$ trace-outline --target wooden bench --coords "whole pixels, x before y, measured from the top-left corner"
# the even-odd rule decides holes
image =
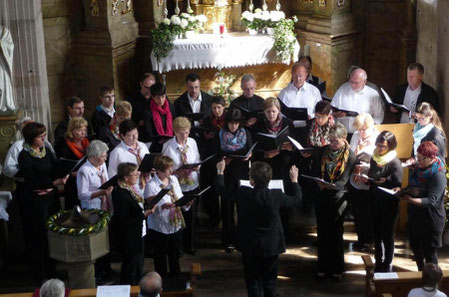
[[[385,297],[389,296],[398,297],[407,297],[411,289],[420,287],[422,275],[422,272],[396,272],[399,278],[395,279],[374,279],[374,264],[370,255],[363,255],[362,259],[365,265],[366,274],[365,285],[365,297]],[[443,277],[439,285],[439,289],[447,294],[449,291],[449,270],[443,270]]]
[[[191,275],[190,288],[182,291],[164,291],[161,293],[161,297],[195,297],[196,295],[195,289],[196,287],[198,276],[201,275],[201,267],[199,263],[193,263],[191,269]],[[96,288],[90,289],[79,289],[70,291],[69,297],[96,297]],[[34,293],[27,292],[29,293],[20,293],[4,294],[0,294],[0,297],[32,297]],[[140,291],[139,286],[131,286],[131,292],[130,297],[137,297]]]

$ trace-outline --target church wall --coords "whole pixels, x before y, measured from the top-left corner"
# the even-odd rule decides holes
[[[65,107],[66,99],[71,96],[76,95],[74,80],[74,72],[73,57],[71,53],[71,48],[73,36],[74,26],[72,20],[78,14],[73,1],[61,0],[42,0],[42,5],[44,34],[47,68],[52,127],[51,134],[57,123],[63,119],[65,115]]]
[[[424,82],[432,86],[437,90],[442,108],[442,116],[446,133],[449,131],[449,105],[445,104],[446,98],[449,94],[449,63],[447,63],[449,56],[449,19],[446,12],[449,11],[449,2],[445,0],[418,0],[417,5],[417,22],[418,34],[417,57],[417,61],[423,64],[425,68]]]

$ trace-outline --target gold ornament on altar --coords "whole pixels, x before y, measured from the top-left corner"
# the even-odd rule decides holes
[[[97,17],[99,16],[99,7],[98,0],[91,0],[91,8],[92,6],[91,14],[92,16]]]

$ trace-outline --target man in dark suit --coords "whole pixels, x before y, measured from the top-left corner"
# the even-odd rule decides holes
[[[132,107],[132,119],[134,123],[138,126],[139,137],[139,141],[142,141],[141,137],[143,137],[144,133],[144,116],[146,111],[150,109],[150,104],[151,96],[150,87],[156,83],[156,78],[154,74],[150,73],[144,73],[140,80],[140,89],[136,92],[131,97],[125,100],[131,103]]]
[[[423,102],[429,102],[439,115],[441,112],[438,96],[435,90],[430,86],[422,82],[424,73],[424,68],[422,64],[418,63],[411,63],[407,69],[407,83],[400,86],[397,90],[394,99],[393,99],[395,103],[404,105],[413,113],[415,113],[417,107]],[[392,106],[390,106],[390,112],[397,114],[400,118],[400,123],[408,123],[412,120],[413,122],[412,114],[405,112],[401,112]]]
[[[64,120],[59,123],[56,128],[54,132],[54,141],[55,139],[54,146],[55,148],[59,147],[65,140],[65,134],[67,130],[68,124],[72,117],[83,117],[84,111],[84,103],[82,99],[75,96],[68,99],[67,105],[68,113]],[[88,136],[92,133],[90,124],[88,130]]]
[[[294,165],[290,170],[290,179],[293,185],[294,196],[287,196],[278,189],[267,189],[272,176],[272,169],[266,162],[253,162],[249,174],[252,188],[243,186],[231,193],[228,197],[234,197],[237,204],[238,218],[236,237],[236,249],[241,250],[248,296],[253,297],[261,296],[261,286],[264,292],[263,297],[276,297],[277,264],[279,255],[285,252],[285,240],[280,218],[279,209],[283,207],[291,207],[299,204],[302,196],[298,181],[298,170]],[[226,160],[217,163],[217,192],[222,194],[226,192],[223,174],[226,166]]]
[[[92,116],[91,120],[92,128],[94,133],[98,134],[101,127],[108,126],[115,112],[114,106],[115,100],[115,92],[113,88],[106,86],[102,86],[99,91],[99,97],[101,104],[97,106]]]
[[[251,74],[245,74],[241,80],[241,87],[243,94],[235,99],[231,103],[231,108],[235,107],[239,107],[245,109],[249,112],[262,111],[263,107],[264,100],[261,96],[255,95],[256,85],[255,77]],[[257,117],[247,118],[246,126],[252,127],[257,121]]]
[[[177,116],[185,116],[190,113],[203,113],[205,118],[211,114],[211,104],[212,96],[200,90],[200,78],[198,74],[194,73],[189,73],[186,78],[186,83],[187,91],[184,93],[174,101],[175,111]]]

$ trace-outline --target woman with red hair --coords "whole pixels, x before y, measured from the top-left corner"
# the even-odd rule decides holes
[[[443,161],[438,156],[438,147],[430,141],[425,141],[419,145],[416,156],[417,166],[410,174],[409,181],[410,186],[420,188],[419,194],[411,196],[405,194],[402,198],[408,203],[409,229],[410,244],[413,251],[418,270],[421,271],[426,263],[431,263],[438,264],[437,253],[437,248],[441,247],[442,243],[442,234],[446,217],[443,198],[446,186],[445,165]]]

